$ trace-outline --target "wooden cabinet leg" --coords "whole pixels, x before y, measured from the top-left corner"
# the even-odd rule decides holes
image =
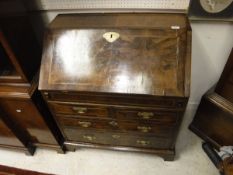
[[[57,153],[61,154],[65,154],[67,150],[65,146],[63,144],[62,147],[61,145],[59,149],[57,149]]]
[[[68,144],[64,145],[66,146],[67,151],[75,152],[77,148],[77,146],[72,145]]]
[[[165,160],[163,161],[174,161],[175,157],[175,148],[173,148],[173,149],[168,151],[166,154],[160,156]]]
[[[166,156],[163,156],[164,161],[174,161],[175,157],[175,155],[170,155]]]
[[[30,144],[31,145],[27,146],[27,151],[25,151],[25,154],[28,156],[33,156],[36,150],[36,147],[35,146]]]
[[[58,149],[57,152],[59,154],[65,154],[66,152],[66,150],[62,149]]]

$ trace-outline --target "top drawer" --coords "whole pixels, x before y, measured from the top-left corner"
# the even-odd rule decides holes
[[[148,120],[159,123],[168,123],[175,124],[179,118],[179,112],[171,112],[164,110],[158,110],[154,108],[137,107],[127,106],[121,107],[123,106],[110,106],[97,104],[93,104],[63,103],[59,103],[49,102],[49,105],[52,109],[56,115],[60,115],[60,114],[68,116],[78,117],[99,118],[108,118],[120,120],[132,120],[134,121],[139,120],[144,121]]]
[[[88,116],[103,117],[107,117],[108,116],[108,112],[107,108],[102,107],[100,106],[92,105],[70,104],[49,103],[50,107],[52,108],[55,113],[60,114],[68,114],[73,115]]]

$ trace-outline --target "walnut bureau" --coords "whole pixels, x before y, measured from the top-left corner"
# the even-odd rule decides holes
[[[39,88],[48,104],[51,111],[65,139],[65,145],[67,149],[73,151],[78,147],[88,147],[141,152],[157,154],[167,160],[173,160],[175,153],[175,142],[189,96],[190,84],[190,72],[191,30],[185,14],[132,14],[128,13],[110,14],[80,14],[58,15],[50,25],[46,32],[40,73]]]

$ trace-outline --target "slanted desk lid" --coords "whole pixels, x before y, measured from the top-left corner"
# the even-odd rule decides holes
[[[176,14],[83,14],[81,15],[60,15],[52,22],[46,36],[45,41],[40,77],[39,89],[44,90],[78,91],[131,94],[142,94],[164,96],[178,96],[182,97],[188,95],[189,87],[190,56],[189,54],[190,36],[187,35],[188,28],[185,16]]]

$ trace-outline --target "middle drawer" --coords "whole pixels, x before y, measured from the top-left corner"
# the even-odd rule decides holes
[[[129,132],[136,132],[139,134],[145,134],[145,133],[163,137],[171,136],[174,126],[172,125],[164,125],[149,121],[141,121],[135,120],[137,121],[127,120],[102,119],[96,118],[96,119],[85,117],[64,116],[65,115],[56,115],[57,118],[59,122],[60,126],[74,128],[100,130],[112,131]]]

